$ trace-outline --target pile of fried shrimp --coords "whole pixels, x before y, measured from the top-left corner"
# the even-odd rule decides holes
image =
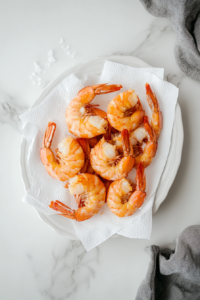
[[[52,142],[57,125],[53,122],[49,122],[43,138],[42,147],[40,151],[40,158],[48,174],[54,178],[61,181],[67,181],[64,187],[69,189],[70,194],[74,195],[74,199],[78,205],[78,209],[74,210],[63,203],[57,200],[50,203],[49,207],[58,212],[63,216],[80,222],[89,219],[99,212],[100,208],[106,203],[111,212],[119,217],[124,217],[132,215],[144,202],[146,195],[146,179],[145,170],[151,163],[156,154],[159,136],[162,128],[162,113],[159,107],[158,101],[149,84],[146,82],[146,98],[151,110],[151,122],[149,122],[138,96],[135,91],[130,89],[115,96],[108,105],[107,113],[97,107],[99,105],[92,105],[91,102],[95,96],[119,91],[122,87],[121,85],[115,85],[99,84],[86,87],[79,91],[76,97],[72,99],[66,111],[66,122],[69,131],[75,137],[67,136],[60,142],[55,150],[56,155],[51,149]],[[135,183],[127,179],[128,174],[134,167],[136,171]]]

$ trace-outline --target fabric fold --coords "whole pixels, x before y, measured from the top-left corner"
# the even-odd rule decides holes
[[[175,250],[167,249],[161,249],[157,246],[153,245],[146,249],[150,256],[150,261],[146,277],[142,282],[137,293],[136,300],[188,300],[200,300],[200,225],[195,226],[190,226],[183,231],[177,240]]]
[[[143,5],[148,12],[157,17],[164,17],[169,19],[173,28],[177,34],[177,39],[175,47],[175,57],[178,64],[181,70],[187,75],[196,80],[200,81],[200,28],[200,0],[191,0],[189,1],[185,0],[181,1],[177,0],[140,0]]]

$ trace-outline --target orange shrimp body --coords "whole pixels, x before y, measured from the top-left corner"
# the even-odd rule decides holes
[[[128,131],[125,129],[121,132],[122,138],[123,148],[123,152],[124,156],[118,155],[117,147],[113,145],[106,141],[104,137],[100,140],[98,144],[91,150],[90,156],[90,160],[93,170],[103,178],[109,180],[117,180],[127,176],[134,166],[135,160],[133,156],[133,151],[132,147],[130,143]]]
[[[112,213],[118,216],[119,217],[123,217],[130,216],[137,211],[139,207],[141,207],[144,202],[146,195],[145,188],[146,190],[146,177],[144,171],[145,170],[142,164],[143,163],[140,163],[137,168],[136,177],[136,185],[129,180],[128,180],[124,178],[120,180],[114,182],[110,185],[107,196],[107,204]]]
[[[143,121],[144,113],[141,103],[138,96],[136,95],[134,90],[128,90],[128,91],[121,93],[118,95],[109,103],[107,111],[107,115],[110,125],[119,131],[126,129],[130,132],[137,128]]]
[[[74,176],[79,172],[84,165],[85,157],[83,150],[77,140],[71,137],[66,137],[58,144],[58,148],[55,150],[56,154],[56,158],[50,147],[51,147],[52,142],[56,127],[56,123],[50,122],[49,121],[47,129],[44,136],[43,141],[42,147],[40,151],[40,157],[42,162],[45,166],[45,168],[49,175],[61,181],[65,181]]]
[[[147,133],[147,138],[148,140],[142,154],[135,157],[136,161],[135,163],[135,167],[137,167],[140,161],[142,163],[144,167],[148,167],[151,163],[156,154],[157,150],[157,144],[156,137],[155,133],[153,129],[150,125],[148,121],[148,117],[146,115],[144,118],[144,125],[143,125]]]
[[[158,101],[156,96],[155,93],[153,93],[149,84],[147,82],[145,86],[146,88],[146,94],[148,103],[152,112],[152,119],[151,124],[154,130],[156,135],[156,139],[158,139],[159,138],[163,123],[163,118],[162,113],[160,110]]]
[[[66,111],[66,122],[71,133],[78,137],[85,138],[91,138],[106,133],[108,126],[107,116],[105,112],[99,109],[94,105],[89,104],[94,98],[97,95],[105,94],[120,90],[123,87],[120,85],[113,85],[99,84],[97,85],[89,86],[84,88],[78,92],[77,96],[71,102],[69,106]]]
[[[66,205],[61,202],[57,200],[55,201],[51,201],[49,207],[61,213],[62,216],[79,221],[83,221],[89,219],[93,216],[99,212],[100,208],[104,205],[106,197],[106,190],[104,185],[102,181],[96,175],[86,174],[81,174],[77,175],[69,180],[69,185],[68,185],[70,193],[74,195],[77,203],[79,207],[77,210],[73,210]]]

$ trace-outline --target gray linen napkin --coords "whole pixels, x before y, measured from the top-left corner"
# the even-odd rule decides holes
[[[148,12],[155,16],[160,17],[165,17],[169,19],[173,28],[177,34],[177,40],[175,48],[175,56],[178,64],[181,70],[187,75],[196,80],[200,81],[200,0],[140,0],[145,7]]]
[[[150,262],[146,277],[142,282],[137,293],[136,300],[200,300],[200,225],[187,227],[182,233],[177,240],[175,252],[169,249],[160,250],[159,246],[152,246],[148,248],[150,255]]]

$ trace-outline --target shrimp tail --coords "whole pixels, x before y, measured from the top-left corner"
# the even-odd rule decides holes
[[[146,115],[144,118],[144,127],[147,132],[147,133],[149,137],[149,141],[154,142],[156,142],[156,135],[154,130],[150,124],[149,123],[148,118]]]
[[[49,206],[51,208],[56,211],[61,212],[60,216],[61,215],[63,216],[71,219],[75,219],[75,210],[73,210],[63,203],[57,200],[55,201],[51,201],[51,202]]]
[[[89,159],[86,158],[85,161],[84,165],[80,171],[80,173],[89,173],[87,171],[90,163]]]
[[[45,165],[47,165],[49,162],[48,158],[52,158],[52,152],[50,148],[51,146],[54,135],[56,128],[56,123],[52,122],[49,122],[43,138],[42,147],[40,150],[40,154],[41,162]]]
[[[86,106],[90,106],[90,108],[93,114],[101,117],[106,120],[107,120],[107,113],[104,111],[96,107],[96,105],[89,104]]]
[[[84,165],[80,171],[80,173],[87,173],[88,168],[90,164],[90,148],[88,139],[80,138],[77,139],[77,140],[82,148],[85,155],[85,161]]]
[[[106,132],[103,136],[106,141],[112,140],[111,139],[111,128],[112,128],[110,124],[108,122],[108,128]]]
[[[89,144],[91,148],[94,148],[97,143],[99,142],[99,137],[98,139],[99,136],[95,137],[89,139]]]
[[[130,142],[129,135],[129,133],[127,129],[123,129],[121,133],[122,140],[122,144],[124,156],[133,156],[133,150],[132,146]]]
[[[77,140],[82,148],[86,158],[88,159],[90,155],[90,148],[88,139],[81,138],[77,138]]]
[[[138,95],[137,96],[138,101],[137,106],[138,110],[143,110],[143,108],[142,104]]]
[[[129,133],[127,129],[123,129],[121,133],[122,140],[122,144],[124,157],[126,159],[123,159],[123,169],[126,170],[127,174],[131,171],[135,163],[134,153],[133,152],[133,148],[130,142]]]
[[[145,86],[146,88],[146,94],[148,103],[152,112],[152,119],[151,123],[153,128],[154,128],[157,140],[159,138],[160,134],[163,124],[163,116],[161,111],[160,110],[159,104],[156,96],[155,93],[153,93],[149,84],[147,82]]]
[[[121,89],[122,87],[122,85],[111,85],[103,84],[99,84],[97,85],[93,85],[92,88],[94,89],[95,93],[95,95],[98,95],[105,94],[117,91]]]
[[[56,128],[56,123],[52,122],[49,122],[46,130],[45,133],[43,140],[42,147],[50,148],[52,143],[53,138]]]
[[[147,98],[148,103],[150,107],[153,112],[158,112],[159,110],[159,106],[156,96],[152,91],[150,86],[147,82],[145,85]]]
[[[135,177],[136,183],[136,190],[144,192],[146,188],[146,180],[145,169],[142,163],[140,162],[138,165],[136,175],[136,179]]]

